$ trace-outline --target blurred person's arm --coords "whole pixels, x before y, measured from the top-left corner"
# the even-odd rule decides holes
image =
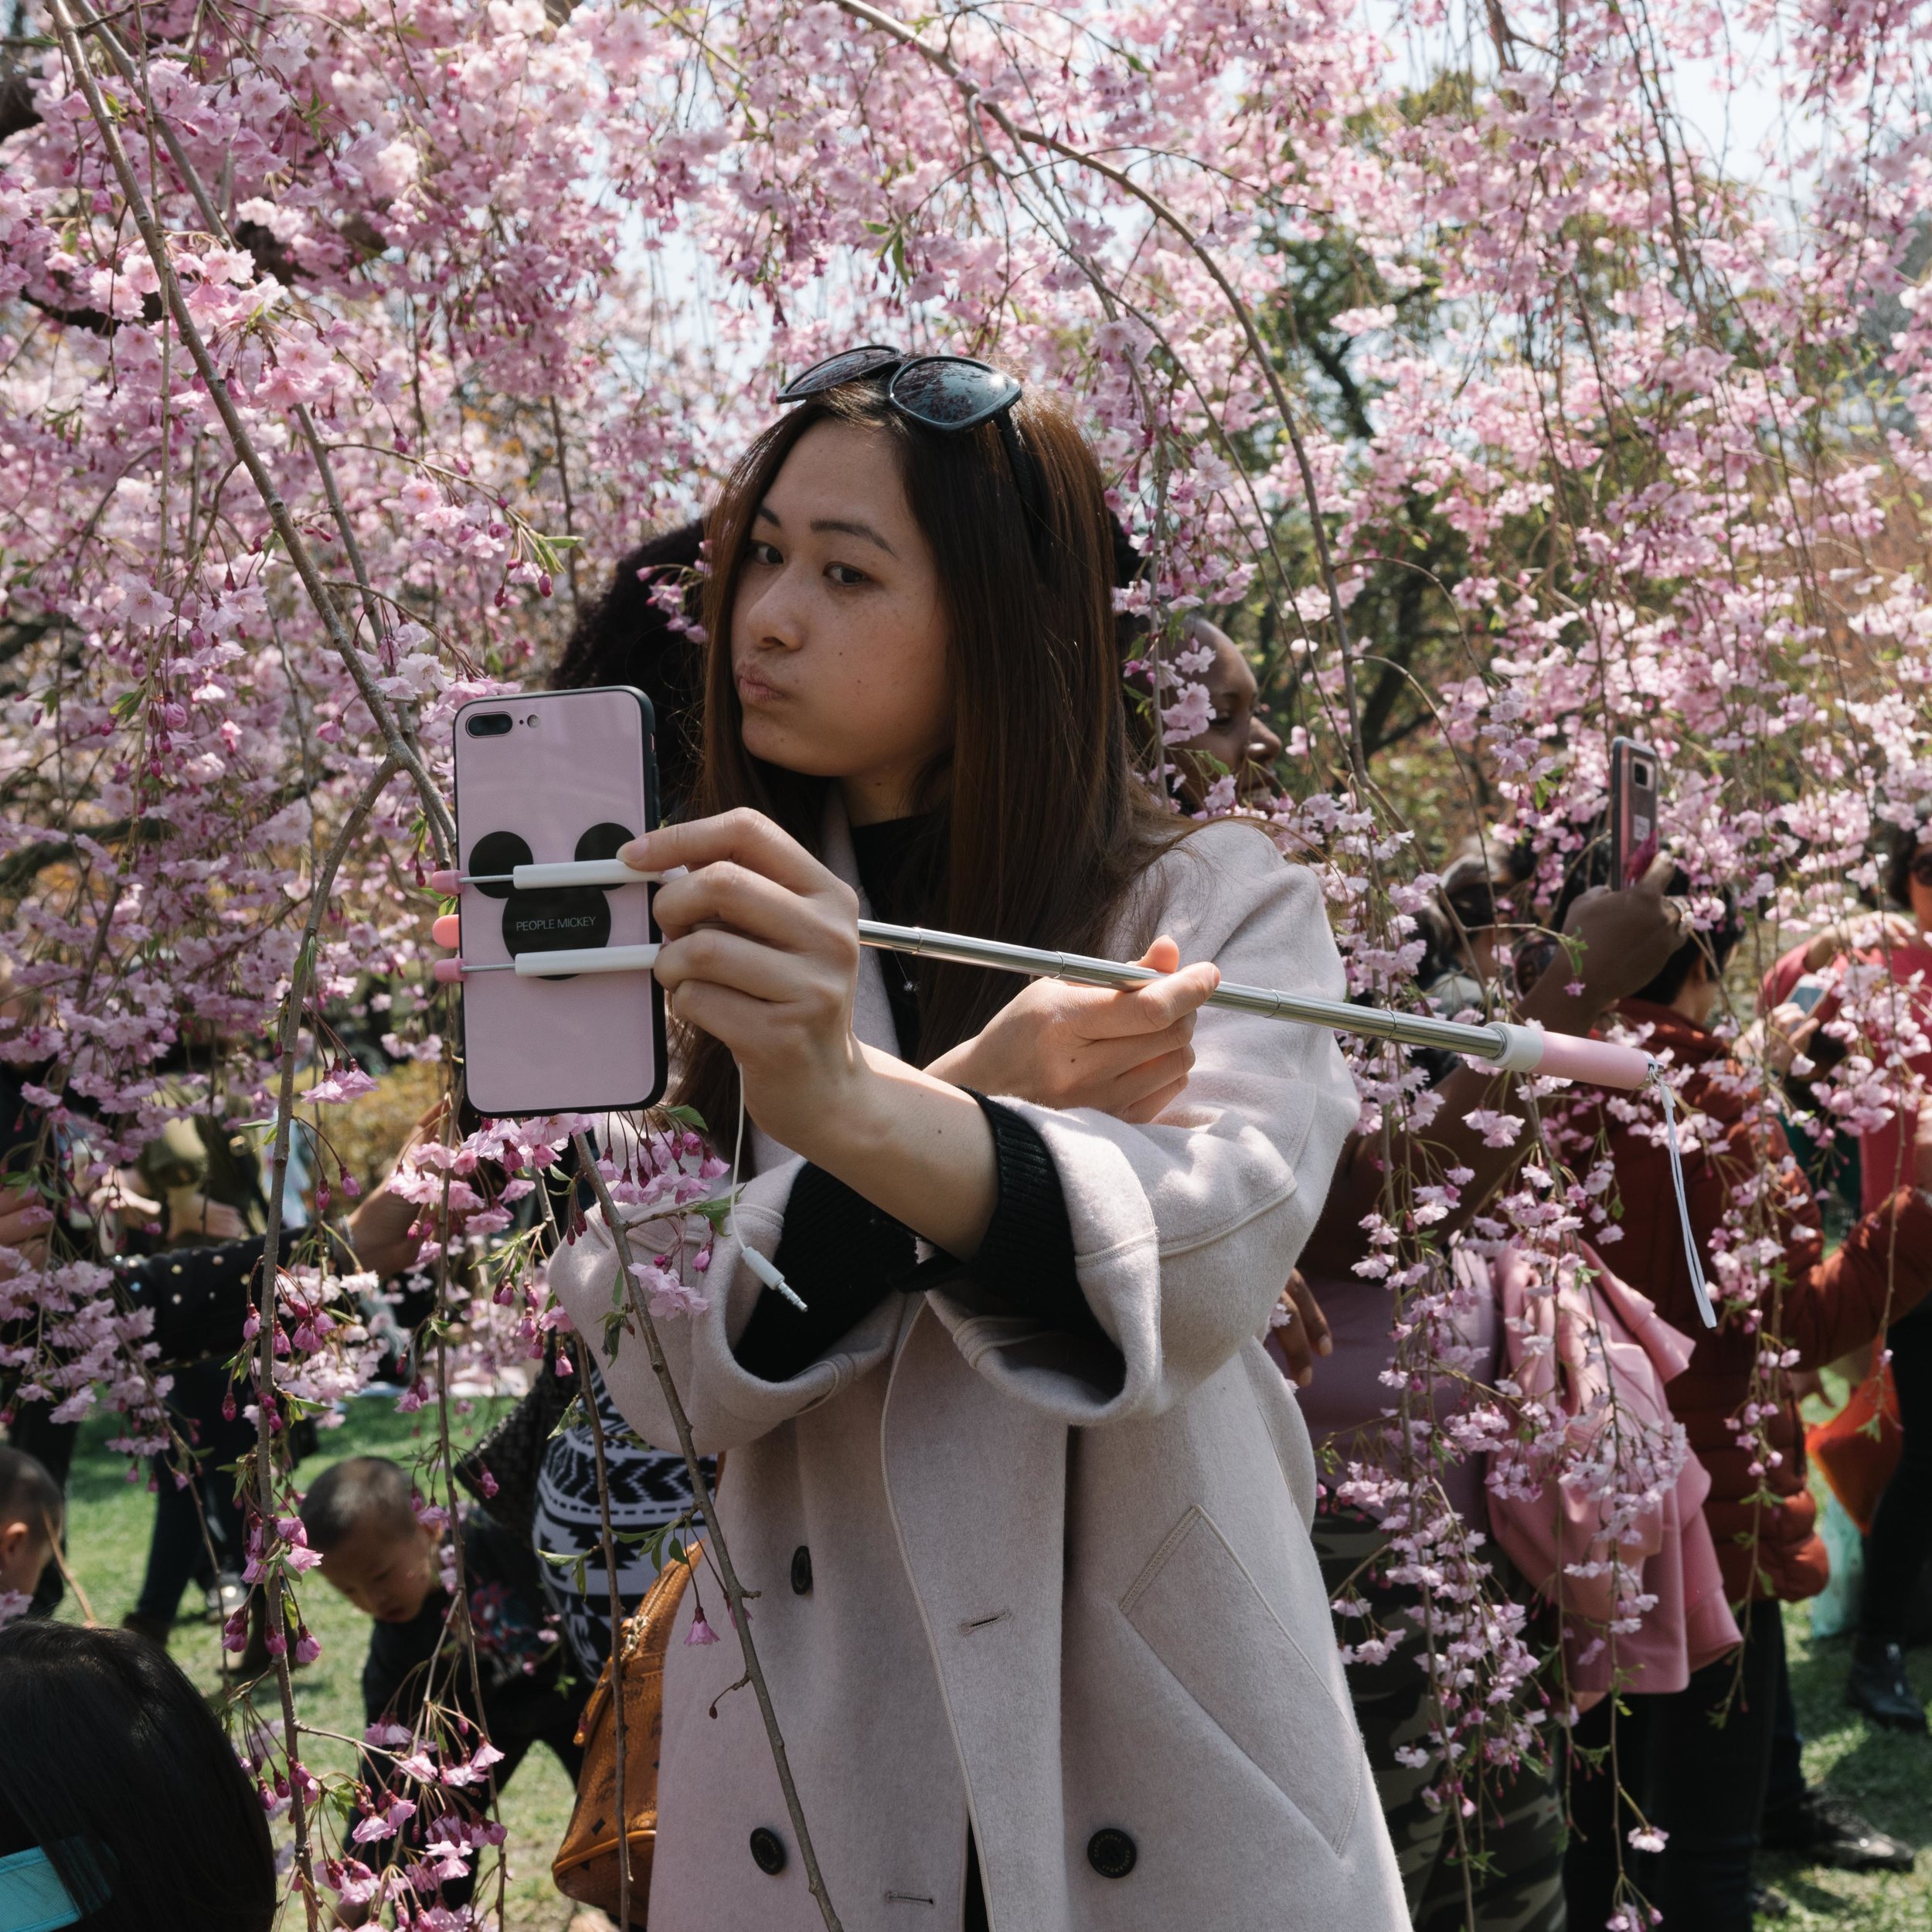
[[[1813,1226],[1789,1246],[1790,1278],[1780,1302],[1780,1338],[1799,1355],[1799,1368],[1816,1368],[1866,1352],[1882,1330],[1913,1310],[1932,1289],[1932,1106],[1920,1111],[1913,1123],[1910,1182],[1852,1226],[1840,1247],[1823,1257],[1822,1240]]]
[[[240,1240],[248,1234],[247,1223],[240,1213],[227,1204],[211,1199],[206,1194],[192,1187],[169,1191],[166,1199],[165,1239],[172,1243],[193,1237],[223,1241]]]
[[[365,1196],[349,1218],[345,1230],[359,1265],[384,1281],[406,1271],[415,1260],[424,1239],[419,1230],[419,1207],[396,1193],[393,1184],[396,1172],[414,1149],[436,1135],[445,1116],[446,1104],[440,1099],[420,1117],[382,1183]]]
[[[1834,921],[1805,943],[1801,956],[1803,972],[1819,972],[1844,954],[1876,948],[1883,949],[1920,943],[1922,937],[1914,919],[1901,911],[1887,911],[1859,915]]]

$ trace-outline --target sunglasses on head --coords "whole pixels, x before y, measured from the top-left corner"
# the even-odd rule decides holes
[[[1038,474],[1010,418],[1023,390],[1019,379],[978,359],[947,354],[907,357],[900,350],[881,344],[865,344],[820,360],[787,383],[776,397],[780,404],[793,404],[859,380],[883,383],[885,400],[899,414],[923,427],[942,433],[964,432],[988,421],[995,422],[1022,505],[1028,513],[1029,541],[1036,529],[1045,528],[1039,504]]]

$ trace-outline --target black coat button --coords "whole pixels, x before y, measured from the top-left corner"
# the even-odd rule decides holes
[[[813,1573],[811,1555],[808,1546],[801,1545],[796,1549],[791,1559],[790,1574],[791,1587],[794,1594],[801,1596],[810,1593],[813,1587]]]
[[[1098,1875],[1108,1879],[1121,1879],[1131,1873],[1138,1859],[1138,1848],[1129,1834],[1117,1828],[1104,1828],[1093,1834],[1087,1849],[1089,1863]]]
[[[751,1854],[759,1869],[768,1876],[777,1876],[787,1864],[787,1852],[784,1842],[775,1832],[767,1827],[758,1827],[751,1831],[749,1841]]]

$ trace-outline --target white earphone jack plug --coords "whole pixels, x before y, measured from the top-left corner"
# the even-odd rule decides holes
[[[736,1126],[730,1182],[731,1192],[726,1223],[729,1232],[738,1243],[744,1264],[767,1289],[779,1293],[801,1313],[808,1311],[805,1301],[792,1289],[775,1262],[746,1241],[736,1224],[736,1211],[739,1187],[739,1174],[746,1114],[743,1098],[742,1073],[738,1083],[739,1094]]]

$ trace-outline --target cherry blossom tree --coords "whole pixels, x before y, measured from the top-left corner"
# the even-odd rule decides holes
[[[331,1114],[369,1083],[349,1043],[447,1067],[451,1016],[427,977],[427,872],[450,856],[447,726],[461,702],[542,675],[567,614],[648,529],[701,509],[787,367],[866,338],[990,354],[1078,407],[1148,573],[1121,600],[1146,611],[1159,736],[1178,743],[1206,723],[1205,658],[1182,620],[1206,607],[1257,648],[1287,740],[1277,797],[1257,807],[1288,855],[1318,868],[1356,990],[1412,1004],[1423,906],[1447,830],[1481,823],[1529,843],[1545,906],[1603,809],[1610,740],[1645,736],[1673,774],[1666,828],[1704,898],[1728,886],[1749,915],[1750,968],[1872,886],[1874,834],[1932,815],[1925,699],[1932,636],[1917,502],[1927,481],[1932,305],[1920,303],[1932,178],[1921,7],[1492,0],[1465,15],[1421,0],[1358,11],[1311,0],[998,0],[910,15],[866,0],[327,4],[274,13],[168,0],[95,18],[77,0],[22,0],[0,98],[0,947],[12,992],[0,1052],[30,1072],[43,1182],[83,1198],[183,1110],[274,1123],[275,1202],[300,1115],[324,1214],[354,1183],[331,1155]],[[1338,1478],[1387,1530],[1396,1573],[1427,1588],[1441,1794],[1474,1832],[1490,1771],[1543,1750],[1565,1699],[1441,1491],[1444,1464],[1475,1453],[1563,1474],[1558,1419],[1479,1388],[1454,1430],[1425,1430],[1419,1399],[1456,1315],[1452,1257],[1430,1231],[1456,1200],[1457,1175],[1398,1164],[1370,1230],[1370,1271],[1402,1293],[1388,1454]],[[557,1340],[526,1202],[578,1121],[433,1137],[406,1165],[440,1307],[409,1401],[444,1412],[427,1509],[451,1509],[447,1408],[457,1375],[536,1355]],[[380,1352],[351,1311],[340,1253],[316,1240],[264,1287],[237,1384],[260,1420],[253,1557],[277,1644],[301,1645],[303,1548],[274,1437],[367,1379]],[[167,1438],[154,1345],[94,1263],[61,1247],[0,1285],[0,1378],[67,1417],[111,1405],[131,1454]],[[1549,1290],[1615,1233],[1613,1194],[1544,1082],[1521,1177],[1468,1237],[1527,1253]],[[292,1818],[305,1909],[383,1888],[355,1852],[398,1828],[364,1795],[345,1833],[321,1823],[284,1668],[280,1726],[245,1730],[248,1757]],[[600,1175],[616,1198],[693,1211],[688,1255],[651,1261],[631,1327],[695,1295],[722,1167],[689,1122],[664,1123],[642,1171]],[[1825,1125],[1856,1132],[1913,1104],[1916,1031],[1878,981],[1852,989]],[[1754,1207],[1716,1260],[1725,1302],[1774,1332],[1777,1274]],[[1681,1435],[1581,1472],[1615,1523],[1675,1483]],[[1420,1070],[1383,1047],[1356,1056],[1366,1131],[1427,1123]],[[484,1760],[456,1733],[376,1741],[460,1790]],[[1775,108],[1774,139],[1741,159],[1713,145],[1726,98]],[[185,1033],[215,1044],[213,1073],[165,1090],[155,1067]],[[488,1855],[488,1831],[451,1825],[441,1866]]]

